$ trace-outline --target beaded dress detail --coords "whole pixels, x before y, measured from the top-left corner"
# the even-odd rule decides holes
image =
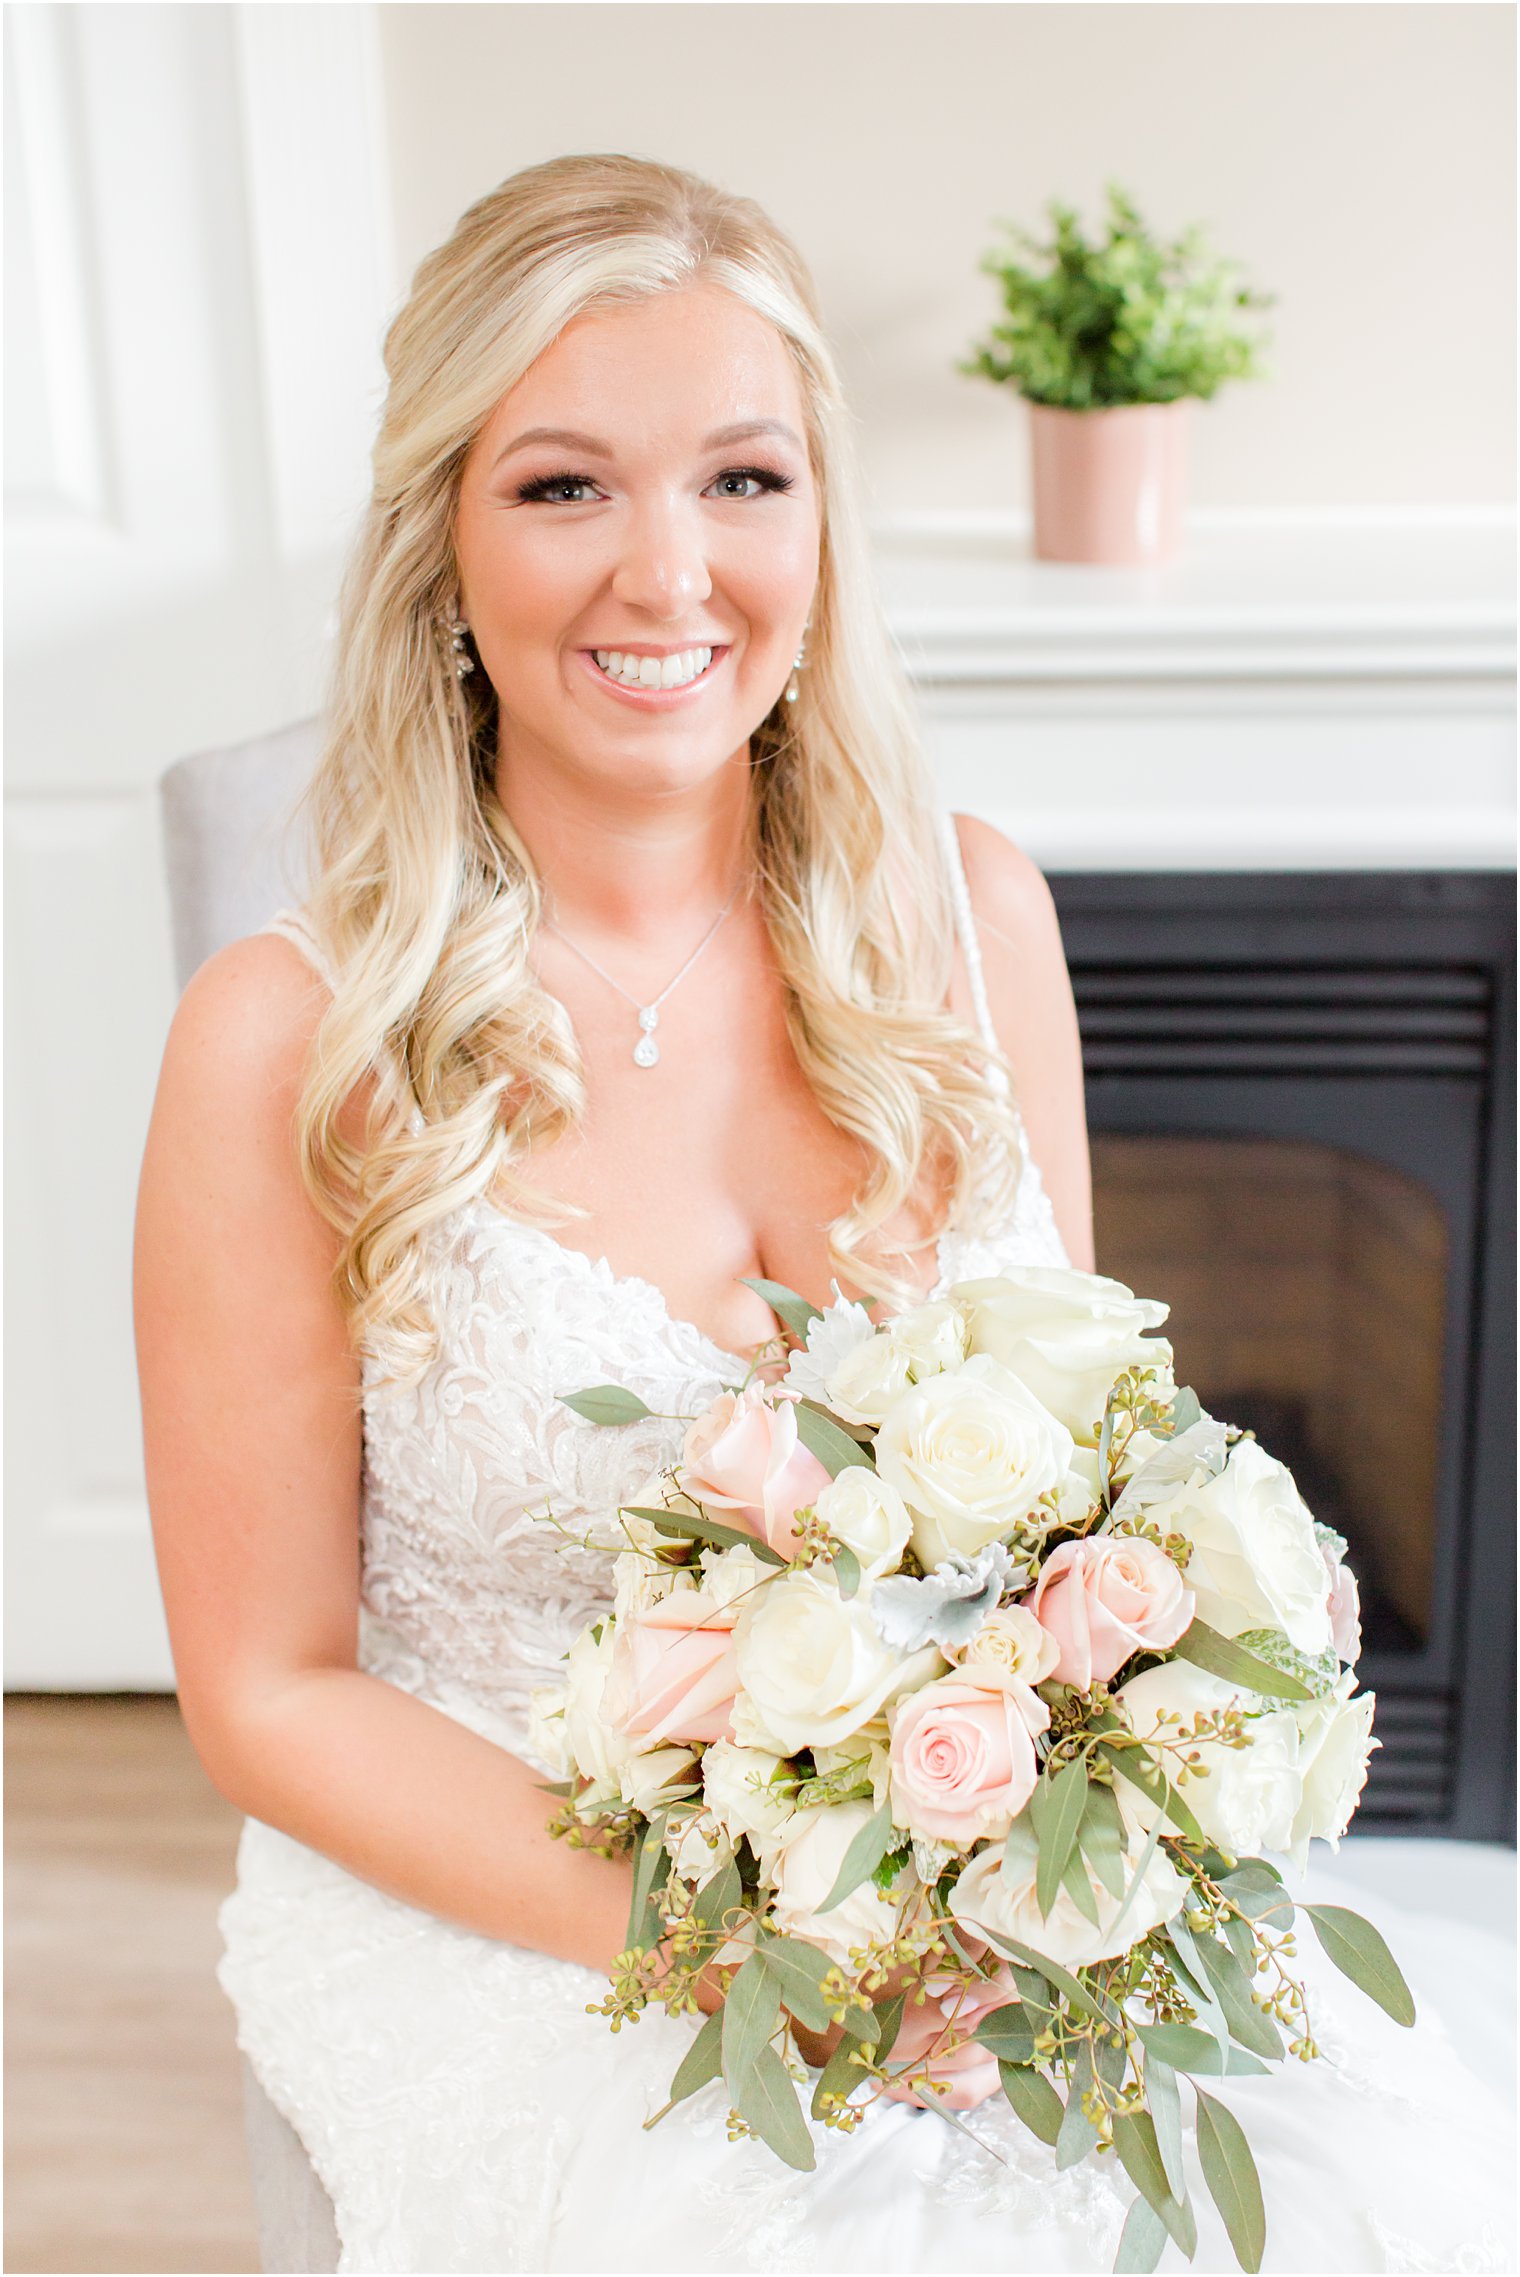
[[[220,1982],[236,2010],[238,2038],[268,2096],[296,2129],[334,2205],[343,2271],[1098,2271],[1110,2267],[1132,2188],[1110,2161],[1064,2172],[999,2102],[969,2116],[966,2133],[902,2104],[878,2105],[852,2137],[817,2129],[818,2172],[799,2178],[756,2142],[728,2142],[722,2088],[707,2087],[645,2134],[693,2029],[656,2009],[616,2035],[586,2008],[606,1987],[596,1971],[471,1933],[392,1898],[277,1830],[250,1818],[240,1840],[237,1887],[221,1908]],[[431,1229],[430,1272],[440,1351],[420,1383],[400,1386],[364,1355],[360,1665],[531,1762],[528,1693],[559,1678],[561,1657],[583,1625],[611,1603],[609,1560],[565,1541],[632,1495],[679,1447],[680,1425],[747,1366],[669,1310],[660,1291],[475,1198]],[[1430,2143],[1466,2095],[1468,2157],[1476,2085],[1437,2025],[1403,2034],[1358,1996],[1325,1987],[1315,2029],[1332,2057],[1290,2079],[1215,2082],[1241,2113],[1262,2166],[1280,2269],[1505,2268],[1502,2219],[1465,2188],[1455,2216]],[[943,1236],[936,1287],[1018,1266],[1067,1263],[1047,1197],[1023,1139],[1014,1208],[993,1237]],[[559,1401],[564,1389],[609,1380],[628,1386],[658,1415],[612,1432],[586,1424]],[[977,939],[953,830],[944,834],[964,956],[983,1035],[993,1039]],[[302,910],[285,909],[266,928],[294,942],[330,986],[333,977]],[[1232,2265],[1200,2185],[1200,2270]],[[1327,2173],[1332,2213],[1306,2215],[1303,2177]],[[1477,2259],[1424,2260],[1449,2245]]]

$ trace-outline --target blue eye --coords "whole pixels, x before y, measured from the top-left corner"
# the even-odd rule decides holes
[[[758,494],[783,492],[793,487],[793,479],[772,469],[756,467],[726,469],[716,480],[715,487],[732,483],[753,484],[755,489],[720,491],[720,495],[737,499],[752,497]]]
[[[531,502],[550,499],[560,503],[573,504],[585,502],[582,498],[555,496],[566,491],[590,491],[596,488],[591,478],[571,473],[563,473],[532,478],[519,486],[515,494],[519,502]]]

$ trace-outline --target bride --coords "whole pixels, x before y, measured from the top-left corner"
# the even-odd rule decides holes
[[[181,999],[164,1057],[138,1197],[136,1303],[150,1495],[184,1717],[209,1776],[247,1815],[220,1971],[259,2090],[297,2133],[333,2216],[343,2271],[1105,2270],[1133,2193],[1110,2159],[1062,2172],[999,2100],[954,2129],[935,2113],[881,2104],[853,2136],[819,2132],[818,2170],[801,2182],[756,2141],[729,2142],[721,2089],[707,2089],[646,2131],[693,2025],[656,2009],[616,2037],[591,2013],[626,1933],[628,1866],[551,1841],[528,1699],[610,1593],[607,1562],[576,1538],[677,1452],[682,1427],[777,1331],[749,1276],[895,1308],[977,1273],[1093,1261],[1078,1037],[1051,901],[1033,864],[991,827],[939,813],[868,577],[845,409],[801,257],[755,206],[656,164],[591,156],[530,168],[479,202],[423,266],[390,334],[373,498],[347,586],[326,747],[309,795],[310,899],[204,963]],[[1244,2115],[1264,2178],[1272,2270],[1508,2267],[1504,2128],[1434,2019],[1405,2034],[1303,1957],[1323,2059],[1288,2076],[1214,2083]],[[639,1392],[653,1416],[611,1432],[583,1423],[557,1395],[608,1379]],[[1232,2265],[1200,2187],[1198,2268]]]

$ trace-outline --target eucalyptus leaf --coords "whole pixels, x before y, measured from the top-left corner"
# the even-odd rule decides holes
[[[1219,1885],[1222,1892],[1249,1919],[1263,1922],[1276,1931],[1291,1927],[1295,1910],[1294,1902],[1277,1876],[1262,1861],[1249,1861],[1223,1876]]]
[[[1091,1780],[1088,1786],[1085,1811],[1078,1839],[1083,1854],[1109,1893],[1116,1898],[1123,1896],[1125,1880],[1125,1836],[1122,1815],[1112,1788]]]
[[[1090,2043],[1084,2040],[1079,2044],[1071,2075],[1064,2113],[1055,2146],[1057,2170],[1063,2171],[1079,2163],[1098,2140],[1098,2131],[1083,2108],[1082,2095],[1092,2087],[1094,2078]]]
[[[1230,1949],[1241,1966],[1249,1974],[1254,1974],[1255,1968],[1254,1942],[1250,1922],[1235,1914],[1226,1915],[1222,1925],[1223,1933]]]
[[[650,1915],[656,1896],[668,1880],[671,1862],[663,1840],[664,1816],[647,1822],[641,1832],[635,1857],[626,1942],[630,1949],[646,1944]]]
[[[734,2094],[735,2107],[748,2126],[788,2165],[800,2171],[812,2171],[817,2163],[814,2145],[804,2119],[792,2079],[776,2050],[767,2044],[760,2045]]]
[[[822,1317],[821,1309],[784,1284],[762,1277],[740,1276],[741,1281],[759,1294],[800,1342],[805,1345],[809,1323]]]
[[[1048,2079],[1033,2067],[999,2062],[999,2073],[1004,2094],[1014,2112],[1038,2139],[1049,2146],[1055,2146],[1064,2118],[1064,2109],[1059,2095]]]
[[[835,2093],[846,2099],[862,2080],[862,2071],[853,2061],[853,2055],[860,2043],[847,2035],[838,2044],[820,2071],[813,2089],[810,2108],[815,2118],[823,2118],[823,2097]]]
[[[635,1394],[618,1385],[604,1384],[557,1396],[560,1401],[586,1420],[599,1426],[618,1426],[649,1417],[653,1411]]]
[[[721,2074],[721,2042],[723,2014],[721,2008],[706,2017],[672,2080],[668,2108],[688,2098]]]
[[[1324,1905],[1305,1905],[1302,1909],[1310,1917],[1322,1947],[1335,1966],[1402,2026],[1413,2026],[1416,2008],[1410,1990],[1384,1939],[1371,1923],[1347,1908]]]
[[[852,1437],[822,1408],[805,1399],[793,1403],[799,1440],[823,1465],[833,1478],[849,1467],[874,1467],[874,1457],[868,1448]]]
[[[822,2032],[829,2028],[830,2016],[820,1983],[833,1965],[829,1955],[805,1941],[765,1932],[761,1937],[756,1950],[762,1963],[777,1980],[784,2005],[795,2018],[811,2031]]]
[[[1112,2267],[1117,2277],[1124,2277],[1124,2273],[1145,2273],[1155,2271],[1168,2234],[1166,2226],[1142,2194],[1132,2202],[1122,2230],[1118,2250]]]
[[[1015,2065],[1027,2065],[1033,2061],[1035,2029],[1021,2003],[1011,2003],[982,2016],[970,2037],[985,2046],[1001,2061]]]
[[[1036,1898],[1042,1918],[1048,1918],[1060,1888],[1067,1862],[1071,1854],[1085,1808],[1088,1782],[1084,1764],[1079,1761],[1060,1771],[1053,1779],[1044,1774],[1037,1782],[1028,1804],[1040,1844],[1036,1880]]]
[[[983,1932],[996,1949],[1038,1970],[1052,1987],[1062,1992],[1071,2004],[1093,2021],[1118,2027],[1121,2021],[1119,2011],[1105,1995],[1080,1983],[1071,1973],[1020,1941],[1006,1937],[981,1924]]]
[[[662,1509],[627,1506],[626,1514],[647,1520],[662,1533],[672,1538],[685,1539],[722,1549],[742,1547],[750,1551],[759,1561],[781,1567],[788,1562],[763,1540],[742,1530],[727,1526],[706,1516]]]
[[[1176,1656],[1229,1682],[1270,1698],[1305,1702],[1313,1697],[1310,1688],[1293,1675],[1274,1667],[1230,1638],[1225,1638],[1197,1617],[1172,1649]]]
[[[856,1595],[860,1586],[862,1571],[859,1559],[855,1552],[842,1542],[835,1541],[831,1544],[830,1555],[841,1599],[850,1599]]]
[[[1222,2070],[1232,2076],[1250,2074],[1265,2075],[1268,2067],[1257,2057],[1244,2050],[1228,2045],[1223,2063],[1216,2040],[1193,2026],[1181,2023],[1140,2024],[1136,2027],[1148,2057],[1155,2055],[1175,2070],[1183,2073],[1219,2076]]]
[[[833,1886],[816,1910],[819,1914],[826,1914],[868,1880],[895,1840],[891,1806],[888,1800],[857,1832],[848,1846]]]
[[[1275,2061],[1283,2055],[1282,2041],[1274,2022],[1251,1999],[1251,1978],[1234,1955],[1209,1934],[1197,1940],[1197,1949],[1217,1999],[1228,2020],[1233,2038],[1252,2052]]]
[[[1062,1886],[1077,1908],[1094,1927],[1100,1926],[1099,1908],[1079,1841],[1068,1859],[1062,1875]]]
[[[1180,1912],[1167,1924],[1165,1933],[1173,1948],[1172,1965],[1179,1982],[1194,2005],[1212,2037],[1221,2065],[1227,2062],[1230,2043],[1228,2020],[1215,1995],[1191,1931]]]
[[[693,1903],[693,1914],[701,1926],[713,1936],[726,1935],[725,1920],[730,1911],[741,1904],[743,1896],[742,1877],[737,1860],[731,1855],[697,1893]]]
[[[1242,2270],[1259,2271],[1265,2247],[1265,2215],[1259,2176],[1246,2138],[1235,2115],[1227,2106],[1197,2088],[1197,2144],[1205,2183],[1222,2218]]]
[[[1180,2201],[1186,2195],[1186,2178],[1183,2163],[1181,2104],[1176,2073],[1164,2059],[1147,2048],[1144,2079],[1146,2098],[1154,2124],[1158,2148],[1171,2194]]]
[[[742,2094],[760,2052],[768,2046],[780,2023],[780,1987],[756,1953],[744,1961],[730,1986],[722,2009],[721,2069],[733,2104],[743,2112]]]
[[[1132,1746],[1118,1746],[1103,1740],[1097,1750],[1112,1769],[1163,1809],[1166,1816],[1186,1840],[1202,1843],[1202,1833],[1191,1810],[1144,1749]]]
[[[1040,1844],[1027,1805],[1010,1827],[999,1868],[1000,1881],[1021,1882],[1038,1862]]]
[[[1197,2246],[1196,2222],[1189,2201],[1172,2196],[1157,2141],[1154,2120],[1144,2109],[1118,2115],[1113,2122],[1114,2146],[1129,2177],[1157,2213],[1184,2254],[1190,2259]]]
[[[1173,1437],[1179,1436],[1204,1418],[1204,1411],[1196,1391],[1190,1386],[1180,1386],[1176,1392],[1169,1412]]]

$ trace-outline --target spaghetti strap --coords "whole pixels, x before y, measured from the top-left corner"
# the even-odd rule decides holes
[[[300,908],[282,907],[258,930],[262,933],[276,933],[297,947],[325,985],[336,994],[336,974],[330,958],[319,942],[306,911]]]
[[[978,1027],[984,1042],[994,1051],[1000,1050],[989,1004],[978,936],[960,846],[950,810],[941,807],[938,811],[957,930],[965,963]],[[999,1089],[1007,1089],[1000,1070],[991,1071]]]

